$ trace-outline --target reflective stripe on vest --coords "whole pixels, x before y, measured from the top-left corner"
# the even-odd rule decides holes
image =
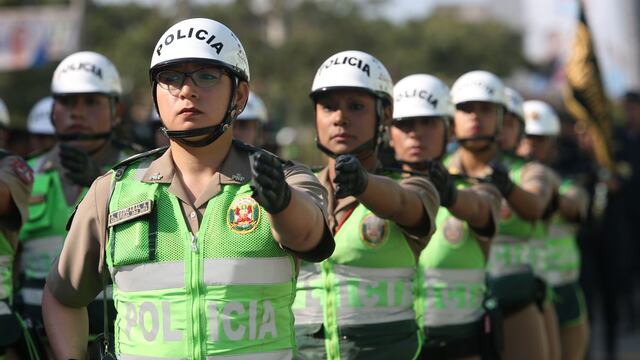
[[[485,273],[483,269],[424,269],[425,292],[424,303],[424,325],[430,327],[471,323],[476,321],[484,314],[483,303],[486,290],[485,281]]]
[[[268,352],[256,354],[229,355],[215,356],[207,356],[205,360],[239,360],[285,360],[292,359],[293,355],[291,350],[284,350],[280,351]],[[152,357],[136,355],[120,354],[119,359],[122,360],[156,360],[160,359],[165,360],[184,360],[187,358],[164,358]]]
[[[320,264],[303,261],[300,267],[297,280],[296,297],[293,306],[296,325],[323,324],[323,315],[322,298],[324,289],[322,281],[322,272]]]
[[[277,257],[273,258],[245,258],[223,259],[204,259],[203,270],[204,285],[259,285],[285,283],[293,277],[290,261],[288,257]],[[165,289],[184,288],[185,270],[184,261],[175,262],[145,263],[121,266],[113,269],[112,273],[120,291],[127,292],[145,291]]]
[[[546,242],[545,253],[546,265],[544,277],[549,284],[553,286],[559,286],[578,281],[580,270],[580,253],[575,238],[573,225],[565,223],[552,223],[549,228],[548,238]]]
[[[498,277],[530,272],[532,271],[530,263],[530,248],[527,238],[497,235],[494,239],[490,248],[490,253],[487,272],[493,277]]]
[[[26,274],[27,278],[34,279],[46,279],[52,264],[61,251],[64,243],[64,235],[58,235],[32,239],[22,242],[23,251],[22,252],[22,271]]]
[[[334,286],[340,298],[337,310],[337,325],[355,325],[381,323],[413,319],[415,315],[413,309],[413,281],[415,274],[415,268],[365,268],[333,264],[336,282]]]

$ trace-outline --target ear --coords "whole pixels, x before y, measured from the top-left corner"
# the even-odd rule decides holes
[[[244,109],[247,103],[249,94],[249,89],[250,91],[249,84],[245,81],[240,81],[236,89],[236,102],[235,106],[236,108],[236,112],[235,117],[237,117]]]
[[[113,126],[116,126],[120,124],[122,117],[124,113],[124,106],[121,100],[116,100],[114,106],[114,111],[115,109],[113,116],[114,116],[113,121]]]
[[[383,115],[382,124],[387,127],[391,125],[393,117],[393,106],[391,105],[385,105],[383,109]]]

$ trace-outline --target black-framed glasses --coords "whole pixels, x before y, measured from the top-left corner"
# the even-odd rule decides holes
[[[216,85],[222,77],[224,70],[220,68],[210,67],[205,67],[189,72],[184,72],[173,70],[165,70],[157,73],[155,79],[161,88],[168,90],[174,96],[178,94],[182,88],[187,77],[191,79],[195,86],[202,88],[210,88]]]

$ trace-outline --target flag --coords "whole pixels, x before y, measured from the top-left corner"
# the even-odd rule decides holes
[[[603,166],[612,169],[613,163],[611,154],[612,144],[612,137],[611,133],[612,119],[609,104],[605,92],[592,39],[582,4],[579,9],[579,19],[577,23],[574,41],[565,65],[565,71],[567,82],[563,92],[565,105],[568,112],[591,133],[597,162]]]

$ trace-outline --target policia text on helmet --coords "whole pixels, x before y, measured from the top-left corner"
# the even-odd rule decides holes
[[[233,121],[243,109],[244,105],[238,103],[237,92],[239,88],[248,93],[248,83],[250,76],[247,59],[242,45],[232,32],[224,25],[202,19],[193,19],[187,24],[179,23],[170,28],[157,43],[152,59],[149,72],[155,106],[158,110],[157,86],[164,88],[176,97],[197,96],[193,93],[185,94],[182,89],[187,86],[194,86],[204,90],[213,87],[226,75],[231,81],[231,93],[223,119],[219,124],[180,130],[172,130],[164,123],[163,132],[170,138],[187,147],[204,147],[216,141],[231,125]],[[185,71],[176,65],[185,62],[201,64],[201,68]],[[246,103],[246,95],[242,100]]]

